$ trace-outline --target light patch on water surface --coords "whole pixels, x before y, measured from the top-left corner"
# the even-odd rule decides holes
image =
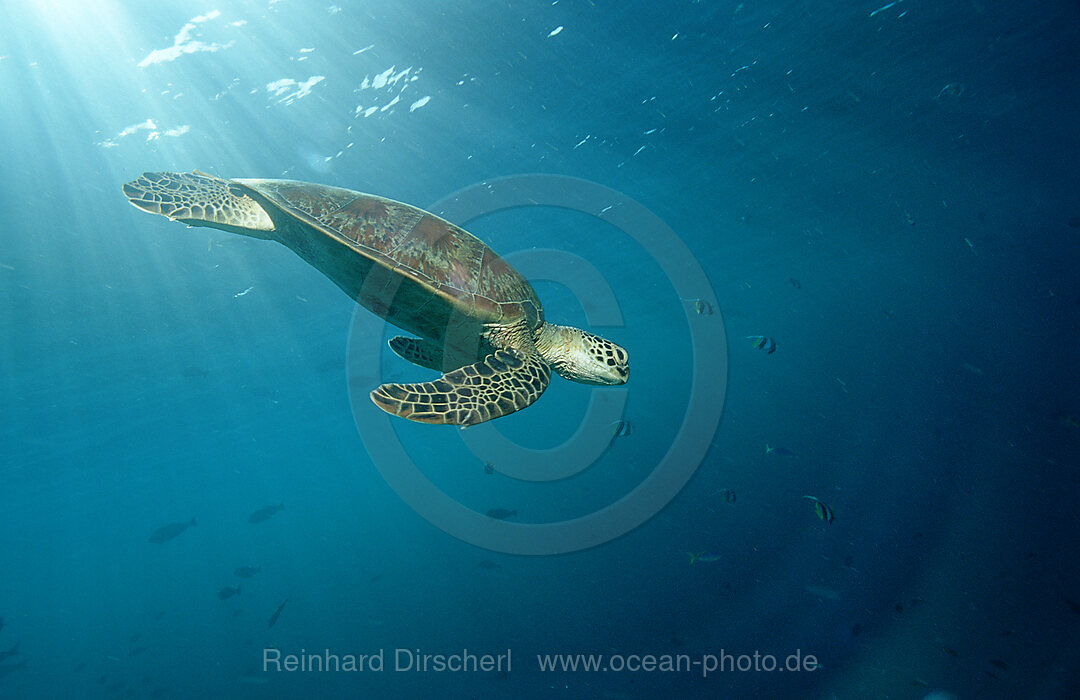
[[[148,142],[156,140],[163,136],[168,137],[177,137],[189,133],[191,129],[190,125],[183,125],[162,131],[153,119],[149,118],[144,121],[124,128],[116,136],[97,143],[104,148],[111,148],[119,145],[119,140],[143,131],[147,132],[146,141]]]
[[[206,42],[194,38],[194,34],[199,25],[220,17],[220,11],[215,9],[205,14],[194,17],[182,27],[175,37],[173,45],[163,49],[155,49],[137,64],[141,68],[145,68],[151,65],[173,61],[185,54],[204,52],[215,52],[232,46],[234,42],[229,42],[225,44]]]
[[[278,97],[277,103],[283,103],[287,105],[310,94],[313,87],[324,80],[326,76],[312,76],[307,80],[302,82],[289,78],[280,79],[267,84],[266,89],[274,97]]]
[[[374,75],[366,74],[355,92],[369,94],[375,104],[370,106],[359,105],[355,108],[354,117],[369,117],[377,113],[392,112],[392,108],[401,102],[403,93],[411,84],[419,79],[422,68],[415,69],[411,66],[401,70],[396,69],[395,64]],[[430,95],[412,103],[409,113],[423,106],[430,100]],[[362,53],[371,48],[370,46],[353,53]]]

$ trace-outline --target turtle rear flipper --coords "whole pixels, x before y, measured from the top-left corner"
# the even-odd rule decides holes
[[[146,172],[136,179],[123,185],[123,191],[133,205],[142,210],[195,226],[206,226],[249,235],[254,231],[274,231],[275,227],[270,217],[260,204],[248,194],[245,188],[220,178],[196,171],[190,173]]]
[[[444,346],[426,339],[401,336],[395,336],[388,341],[388,345],[398,356],[418,366],[442,372],[456,369],[476,363],[477,353],[470,354],[451,348],[451,352],[447,355]]]
[[[550,380],[550,367],[536,355],[526,355],[515,350],[500,350],[478,362],[456,369],[431,382],[407,384],[383,384],[370,393],[373,402],[386,412],[418,422],[438,424],[472,425],[513,413],[530,405],[544,392]]]
[[[443,367],[443,349],[434,343],[424,339],[396,336],[388,341],[390,348],[399,356],[412,363],[425,368],[442,371]]]

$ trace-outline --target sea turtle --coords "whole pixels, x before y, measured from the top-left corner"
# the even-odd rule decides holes
[[[619,385],[629,380],[628,354],[621,346],[579,329],[547,323],[537,295],[526,279],[476,237],[437,216],[401,202],[336,187],[288,180],[250,179],[227,180],[196,171],[189,173],[145,173],[122,188],[134,206],[194,226],[205,226],[282,243],[329,278],[350,297],[374,313],[420,338],[397,336],[388,342],[397,354],[415,364],[444,372],[441,378],[429,382],[380,385],[369,394],[376,405],[388,413],[423,423],[472,425],[506,415],[531,405],[547,388],[552,368],[565,378],[588,384]]]

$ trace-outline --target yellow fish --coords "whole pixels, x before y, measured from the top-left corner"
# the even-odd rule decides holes
[[[834,520],[834,513],[831,507],[815,497],[804,494],[803,498],[813,501],[815,512],[818,518],[827,524],[832,524]]]

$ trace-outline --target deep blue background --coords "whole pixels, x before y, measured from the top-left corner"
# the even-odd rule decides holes
[[[1062,697],[1078,691],[1080,572],[1077,562],[1080,264],[1080,7],[1074,2],[903,1],[877,13],[878,2],[479,2],[435,9],[427,2],[251,2],[134,4],[38,1],[0,7],[0,354],[0,648],[20,651],[0,664],[3,697],[424,697],[754,697],[922,697],[936,689],[964,697]],[[660,515],[621,539],[570,556],[528,558],[490,553],[449,537],[409,509],[378,474],[353,423],[344,363],[353,302],[282,247],[148,217],[127,205],[119,186],[144,170],[199,168],[227,177],[286,177],[344,186],[425,206],[488,177],[541,172],[588,178],[638,199],[681,235],[711,278],[728,332],[729,382],[723,421],[695,478]],[[685,305],[642,250],[595,219],[537,208],[485,217],[470,227],[502,253],[533,246],[571,250],[595,264],[616,291],[627,324],[601,331],[631,351],[628,417],[635,429],[588,472],[566,482],[536,486],[485,473],[453,430],[398,424],[402,439],[430,478],[470,508],[517,508],[520,521],[562,520],[615,501],[651,471],[677,431],[690,377]],[[437,652],[514,650],[511,674],[260,674],[262,647],[363,653],[400,646]],[[814,653],[824,666],[813,674],[540,674],[536,653],[720,653]],[[522,441],[553,445],[573,431],[589,390],[559,379],[541,402],[499,426]],[[153,50],[169,47],[184,24],[217,8],[185,37],[221,47],[139,67]],[[556,285],[538,284],[550,320],[583,324],[583,308]],[[228,602],[215,596],[241,563],[264,569]],[[146,542],[154,528],[196,516],[199,525],[162,546]],[[285,103],[267,84],[323,76],[307,95]],[[804,493],[822,497],[837,515],[831,528],[817,521]],[[361,88],[389,67],[412,72],[390,88]],[[287,509],[260,526],[246,523],[252,510],[284,500]],[[744,335],[774,336],[777,353],[754,351]],[[416,378],[416,370],[388,356],[389,377]],[[719,561],[688,566],[688,550],[720,553]],[[765,443],[791,448],[797,457],[765,456]],[[290,601],[273,630],[265,622],[283,598]]]

